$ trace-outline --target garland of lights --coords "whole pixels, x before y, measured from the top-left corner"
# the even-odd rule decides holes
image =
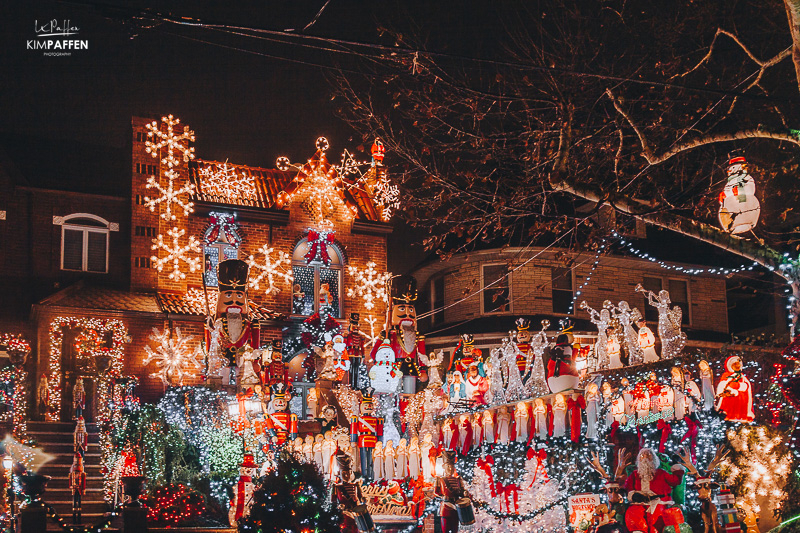
[[[606,246],[606,239],[602,239],[602,244],[597,250],[590,270],[586,277],[574,294],[569,307],[568,315],[572,315],[573,313],[575,303],[582,293],[583,289],[587,286],[591,279],[599,264],[601,256]]]
[[[13,384],[12,398],[6,398],[4,402],[12,406],[11,413],[7,412],[0,415],[0,420],[7,420],[9,416],[12,421],[12,434],[14,438],[21,442],[27,442],[27,398],[26,379],[27,373],[24,368],[18,368],[10,365],[0,370],[0,382],[7,384]]]
[[[46,417],[47,421],[58,421],[61,404],[61,395],[62,391],[61,372],[62,348],[65,328],[70,329],[78,328],[95,331],[102,336],[111,333],[111,346],[106,353],[111,359],[111,367],[108,374],[117,376],[121,374],[123,367],[123,345],[128,334],[125,325],[120,320],[76,317],[65,317],[61,316],[54,319],[50,324],[49,329],[50,352],[48,377],[49,393],[49,404]]]

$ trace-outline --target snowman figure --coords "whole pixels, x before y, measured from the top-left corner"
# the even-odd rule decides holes
[[[395,353],[388,341],[384,341],[379,347],[374,356],[375,362],[369,372],[369,377],[371,381],[371,385],[377,392],[392,393],[397,391],[399,383],[402,379],[402,372],[396,367],[395,360]]]
[[[732,156],[729,160],[727,183],[719,197],[720,206],[718,218],[724,231],[734,234],[745,233],[756,226],[760,215],[760,204],[755,195],[755,182],[753,178],[748,172],[746,160],[743,156]]]

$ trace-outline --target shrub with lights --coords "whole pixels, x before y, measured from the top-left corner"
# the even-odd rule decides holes
[[[273,531],[280,531],[300,533],[333,532],[338,531],[341,518],[340,511],[332,505],[327,485],[322,475],[314,464],[302,462],[289,452],[282,452],[276,457],[276,466],[258,481],[253,494],[250,513],[240,524],[239,529],[241,533],[251,533]]]
[[[152,525],[171,526],[186,526],[196,523],[199,518],[203,516],[206,510],[205,499],[201,493],[182,484],[170,484],[158,488],[153,491],[144,499],[148,510],[147,519]]]

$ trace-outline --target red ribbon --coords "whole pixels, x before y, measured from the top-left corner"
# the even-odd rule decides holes
[[[685,419],[687,426],[687,430],[681,439],[680,443],[682,443],[689,438],[690,451],[693,463],[696,462],[696,450],[697,438],[699,433],[699,429],[703,425],[692,415],[685,417]]]
[[[518,485],[514,484],[503,485],[501,482],[497,482],[495,486],[496,492],[498,496],[502,495],[504,497],[506,512],[511,513],[511,508],[509,502],[509,495],[511,495],[514,507],[513,514],[519,514],[518,507],[518,503],[520,488]]]
[[[659,453],[665,453],[665,445],[667,440],[672,433],[672,429],[670,424],[663,419],[658,420],[657,428],[661,431],[661,436],[659,446]]]
[[[549,479],[544,465],[547,455],[545,449],[541,449],[537,451],[532,450],[534,449],[529,449],[526,455],[527,459],[530,460],[536,457],[537,463],[535,467],[532,481],[528,487],[531,488],[534,484],[536,480],[537,475],[540,471],[544,477],[545,484],[549,482]]]
[[[491,468],[493,464],[493,460],[492,456],[487,456],[483,459],[478,459],[476,465],[485,472],[488,478],[491,495],[492,498],[496,497],[495,486],[492,473]]]
[[[318,254],[321,260],[326,266],[330,264],[330,257],[327,251],[327,243],[333,243],[335,239],[335,234],[332,232],[327,232],[319,233],[313,230],[309,230],[307,241],[308,246],[308,250],[305,256],[307,263],[309,263],[315,259]]]

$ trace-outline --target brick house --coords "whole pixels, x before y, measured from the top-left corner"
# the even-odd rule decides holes
[[[359,312],[365,319],[382,309],[365,310],[361,298],[347,296],[348,266],[364,269],[370,261],[380,273],[387,270],[386,238],[392,229],[370,194],[375,180],[383,176],[383,168],[378,164],[365,171],[358,186],[352,186],[329,164],[319,149],[302,169],[278,170],[179,158],[170,180],[165,143],[155,157],[147,152],[148,126],[154,119],[132,118],[129,158],[123,175],[106,175],[97,190],[113,190],[111,194],[98,194],[92,186],[76,191],[27,186],[23,175],[9,159],[0,162],[0,237],[5,252],[0,260],[0,270],[7,293],[15,296],[0,318],[0,331],[23,333],[34,348],[27,365],[34,384],[47,375],[52,419],[70,419],[72,385],[78,376],[84,377],[90,398],[99,373],[89,354],[104,350],[115,356],[122,374],[138,377],[137,392],[144,402],[158,399],[165,389],[160,379],[150,375],[155,368],[142,365],[152,329],[179,328],[198,345],[203,339],[206,302],[203,290],[204,276],[213,310],[216,282],[213,266],[228,257],[263,263],[265,248],[270,248],[273,262],[281,251],[289,256],[297,288],[278,276],[272,292],[265,277],[258,288],[250,288],[251,314],[261,321],[261,343],[296,333],[299,323],[318,309],[318,295],[323,284],[329,287],[337,320],[345,326],[349,312]],[[319,214],[312,209],[320,175],[334,183],[335,196],[324,206],[325,228],[336,236],[326,249],[331,259],[329,266],[305,259],[309,229],[319,229]],[[179,248],[187,248],[174,265],[166,250],[153,248],[159,238],[170,248],[175,237]],[[302,378],[302,357],[295,357],[289,362],[291,379]],[[31,386],[34,405],[44,399],[44,391]],[[167,123],[155,119],[158,131],[167,132]],[[199,373],[183,384],[199,384]],[[174,193],[178,204],[162,199]],[[93,343],[94,351],[83,351],[86,342]],[[10,223],[20,231],[11,239]],[[184,211],[180,206],[192,202],[194,208]],[[261,271],[251,267],[251,279]]]
[[[615,305],[624,300],[641,311],[655,333],[658,314],[635,289],[637,283],[654,292],[665,289],[670,292],[672,303],[682,309],[682,328],[688,335],[688,347],[711,348],[730,341],[729,312],[731,286],[726,277],[713,274],[689,274],[685,272],[702,266],[677,263],[684,271],[666,270],[651,261],[619,255],[602,255],[596,267],[594,254],[572,255],[566,250],[531,247],[525,248],[489,249],[454,255],[446,261],[434,260],[417,266],[411,273],[417,278],[422,302],[419,313],[430,312],[419,324],[426,337],[426,347],[452,353],[462,333],[474,334],[476,347],[484,349],[495,346],[514,329],[517,316],[531,320],[531,329],[538,330],[543,319],[550,320],[550,335],[557,334],[559,319],[570,318],[577,338],[583,344],[594,343],[598,329],[588,320],[589,314],[578,306],[585,300],[589,307],[600,310],[607,299]],[[780,318],[780,310],[772,303],[774,315]],[[572,269],[565,266],[566,258],[574,261]],[[510,267],[515,270],[505,277]]]

